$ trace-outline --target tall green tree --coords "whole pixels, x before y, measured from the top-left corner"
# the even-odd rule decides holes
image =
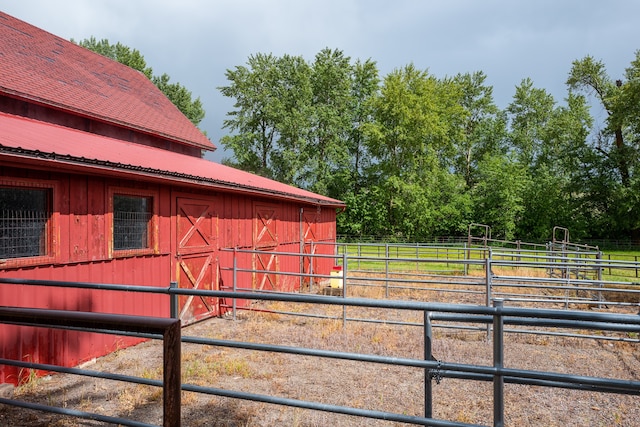
[[[275,104],[277,129],[279,138],[271,156],[271,167],[273,171],[273,178],[279,181],[294,185],[301,186],[305,161],[301,153],[306,152],[309,138],[312,109],[312,88],[311,83],[312,67],[300,56],[285,55],[277,60],[278,76],[272,100]]]
[[[553,97],[543,89],[534,88],[531,79],[525,79],[517,88],[512,102],[507,108],[510,125],[510,148],[515,159],[526,172],[527,177],[526,184],[523,188],[523,208],[525,213],[518,222],[516,228],[518,236],[538,241],[549,239],[554,226],[561,226],[571,228],[579,224],[582,230],[579,194],[574,185],[575,177],[574,170],[580,157],[585,153],[586,141],[591,122],[585,100],[582,96],[569,95],[566,106],[557,105]]]
[[[234,111],[229,113],[223,125],[232,133],[222,138],[221,143],[235,153],[235,166],[291,184],[341,199],[353,180],[351,175],[352,165],[362,163],[365,154],[361,127],[370,117],[368,100],[377,90],[377,70],[374,64],[369,62],[352,66],[350,59],[338,50],[324,49],[316,55],[313,63],[307,63],[303,58],[286,55],[280,58],[264,54],[252,55],[246,65],[227,71],[228,85],[218,88],[223,95],[235,99]],[[359,165],[356,170],[363,170]]]
[[[204,117],[205,113],[202,103],[199,97],[194,100],[191,92],[179,83],[169,83],[170,78],[166,73],[159,76],[154,76],[152,68],[147,66],[146,62],[143,56],[137,49],[133,49],[120,43],[112,44],[106,39],[97,40],[94,36],[79,42],[79,45],[104,56],[128,66],[141,72],[155,84],[167,97],[194,125],[198,126]]]
[[[274,174],[271,162],[271,158],[279,138],[279,128],[283,113],[279,111],[280,101],[277,97],[277,87],[279,79],[278,59],[270,54],[258,54],[250,56],[247,62],[247,66],[238,66],[233,70],[227,70],[226,75],[231,84],[218,88],[223,95],[235,99],[235,110],[227,113],[230,118],[224,120],[223,127],[228,129],[233,133],[222,138],[221,143],[225,148],[233,151],[235,159],[233,165],[244,170],[272,178]]]
[[[395,70],[385,77],[379,96],[373,100],[373,121],[366,126],[367,142],[371,153],[375,160],[372,171],[379,190],[374,194],[383,195],[386,208],[386,221],[389,232],[404,238],[428,237],[446,228],[449,232],[459,229],[465,210],[461,206],[469,206],[464,201],[465,196],[461,180],[451,174],[446,154],[452,152],[453,141],[458,134],[459,127],[454,126],[464,118],[465,112],[458,102],[460,94],[458,87],[450,80],[439,80],[425,71],[418,70],[411,64],[401,69]]]
[[[592,124],[586,101],[582,96],[569,94],[565,105],[555,107],[545,129],[544,143],[535,169],[529,173],[532,175],[531,187],[526,190],[527,204],[527,213],[520,225],[519,234],[538,240],[549,239],[554,226],[562,226],[571,229],[571,235],[576,238],[584,236],[588,232],[586,221],[591,214],[582,206],[584,193],[583,188],[577,185],[580,181],[584,170],[588,169],[587,162],[589,150],[588,137]]]
[[[311,82],[312,94],[312,104],[309,143],[306,151],[302,153],[305,165],[305,174],[304,179],[307,183],[307,187],[322,194],[334,195],[330,189],[337,190],[334,180],[337,171],[345,169],[349,166],[349,152],[346,142],[352,125],[351,118],[351,85],[352,68],[349,57],[339,50],[333,50],[326,48],[318,53],[312,66]]]
[[[454,81],[460,88],[461,93],[459,103],[467,112],[460,124],[462,130],[459,137],[454,140],[455,150],[453,161],[454,168],[457,174],[463,176],[468,188],[472,187],[477,181],[477,174],[478,164],[485,155],[504,153],[507,125],[505,116],[495,104],[492,95],[493,87],[485,85],[486,76],[482,71],[471,73],[459,74],[454,77]]]
[[[514,240],[518,224],[525,212],[525,190],[530,182],[526,167],[512,156],[488,155],[481,160],[479,167],[479,178],[478,183],[472,190],[475,222],[490,225],[492,229],[492,237],[507,240]]]
[[[350,123],[345,142],[348,154],[348,165],[339,169],[334,172],[330,194],[342,200],[347,204],[348,208],[345,212],[338,216],[338,228],[343,235],[358,236],[388,235],[385,221],[387,209],[382,196],[384,190],[378,183],[374,168],[376,161],[370,151],[365,128],[373,123],[373,103],[378,95],[380,82],[376,63],[370,60],[364,61],[357,60],[352,66],[349,115]]]
[[[367,142],[366,127],[372,125],[374,118],[374,102],[379,93],[380,82],[378,69],[375,62],[368,60],[363,62],[359,60],[352,67],[350,105],[349,109],[351,122],[347,137],[350,165],[344,170],[339,172],[342,178],[335,183],[342,189],[348,188],[356,193],[369,182],[368,173],[374,161]]]
[[[535,88],[530,78],[522,81],[520,85],[516,87],[516,91],[512,101],[507,108],[510,121],[510,134],[511,148],[515,151],[518,161],[533,170],[541,160],[546,139],[545,133],[555,107],[555,100],[546,90]]]
[[[601,153],[615,162],[620,178],[621,183],[625,186],[629,186],[630,172],[630,157],[636,155],[626,140],[625,135],[629,121],[629,115],[626,110],[627,104],[623,101],[626,89],[622,80],[614,80],[607,74],[605,65],[600,61],[596,61],[591,55],[580,60],[574,61],[566,83],[572,91],[580,91],[591,95],[600,102],[607,114],[606,125],[597,136],[597,148]]]
[[[450,151],[452,146],[452,122],[460,122],[466,111],[457,103],[459,93],[455,85],[448,81],[440,81],[426,71],[416,69],[414,65],[410,64],[400,70],[395,70],[385,77],[381,92],[374,105],[374,121],[367,129],[372,154],[377,157],[381,168],[385,174],[401,176],[429,166],[433,157],[441,161],[441,153]]]
[[[604,63],[589,56],[573,62],[567,83],[571,92],[584,94],[599,104],[606,113],[604,122],[596,127],[592,134],[591,152],[583,157],[589,160],[589,170],[584,174],[581,182],[585,205],[591,207],[592,219],[592,234],[597,237],[640,236],[640,202],[637,196],[640,185],[639,171],[640,147],[640,135],[638,121],[640,114],[639,100],[640,52],[636,52],[636,56],[622,78],[614,79],[608,75]]]

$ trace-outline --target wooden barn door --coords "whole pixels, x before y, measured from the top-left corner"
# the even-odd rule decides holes
[[[216,250],[217,242],[217,217],[214,212],[214,200],[185,198],[176,198],[176,262],[178,287],[186,289],[211,290],[218,290],[218,277],[219,273]],[[183,325],[189,324],[202,319],[220,315],[219,298],[192,296],[179,296],[179,316]]]
[[[253,287],[257,290],[278,290],[278,275],[274,273],[278,271],[278,259],[275,252],[278,246],[278,236],[277,232],[278,214],[278,207],[274,205],[255,204],[254,209],[255,216],[254,245],[255,249],[261,252],[254,255],[254,270],[260,270],[255,273]]]
[[[302,225],[303,253],[308,256],[303,256],[303,273],[308,274],[317,273],[317,258],[307,255],[315,255],[316,251],[316,246],[312,244],[317,241],[317,229],[318,215],[317,210],[304,209],[301,216]],[[310,279],[307,279],[306,282],[309,283]]]

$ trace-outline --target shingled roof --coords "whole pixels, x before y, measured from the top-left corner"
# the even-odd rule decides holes
[[[0,94],[28,101],[121,127],[166,139],[177,143],[208,150],[216,149],[210,140],[182,114],[147,77],[138,71],[102,56],[15,18],[0,11]]]

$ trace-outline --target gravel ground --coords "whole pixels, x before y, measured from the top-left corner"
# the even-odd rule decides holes
[[[424,373],[421,369],[215,347],[188,345],[183,346],[183,379],[188,383],[226,389],[419,416],[424,414]],[[237,321],[226,318],[210,319],[183,329],[185,335],[414,358],[423,358],[422,328],[351,322],[343,330],[342,321],[304,318],[256,312],[243,314]],[[505,416],[507,426],[640,426],[639,397],[506,384],[505,389]],[[633,380],[640,381],[640,350],[637,344],[611,341],[526,335],[508,335],[505,344],[505,367]],[[37,379],[16,389],[15,398],[114,416],[125,417],[148,423],[162,424],[161,390],[153,387],[59,374]],[[239,400],[215,396],[182,392],[183,426],[394,426],[403,424]],[[472,424],[493,425],[493,383],[445,379],[433,384],[435,418]],[[492,344],[486,341],[484,333],[435,329],[432,354],[440,361],[492,365]],[[161,378],[161,342],[149,341],[101,358],[85,368],[153,378]],[[0,405],[0,426],[94,426],[102,423]],[[397,313],[397,318],[418,323],[422,321],[420,313]],[[349,309],[350,316],[369,315],[374,313],[355,313],[355,309]],[[282,303],[273,303],[280,310],[292,310]]]

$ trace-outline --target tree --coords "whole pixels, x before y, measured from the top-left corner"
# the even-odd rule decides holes
[[[454,136],[451,131],[456,128],[451,124],[460,122],[465,113],[464,109],[458,104],[459,94],[457,87],[449,81],[440,81],[426,72],[418,70],[411,64],[400,70],[395,70],[385,77],[380,96],[376,98],[374,106],[374,121],[367,129],[371,152],[377,158],[384,173],[388,175],[401,175],[429,167],[432,158],[443,161],[442,153],[450,152]]]
[[[272,102],[276,103],[276,119],[279,139],[271,154],[271,164],[274,179],[290,184],[302,186],[305,161],[302,155],[308,148],[312,107],[312,90],[311,81],[312,67],[300,56],[285,55],[277,60],[278,79],[274,87]]]
[[[321,194],[334,195],[340,185],[334,185],[336,172],[349,167],[349,153],[346,141],[352,125],[351,118],[351,83],[352,69],[349,58],[341,50],[333,50],[326,48],[318,53],[312,66],[311,81],[312,95],[309,136],[309,141],[303,154],[304,172],[303,180],[307,183],[306,187]]]
[[[455,124],[460,123],[466,113],[458,103],[460,92],[451,80],[439,80],[425,72],[418,70],[411,64],[386,76],[379,95],[373,99],[373,121],[365,126],[365,135],[369,150],[373,158],[370,177],[380,190],[375,194],[385,201],[387,231],[403,238],[433,237],[434,233],[459,231],[461,218],[465,216],[463,184],[449,170],[448,156],[460,129]]]
[[[591,121],[584,97],[569,93],[566,106],[558,106],[552,96],[542,89],[535,88],[530,79],[526,79],[517,87],[513,100],[507,108],[510,126],[509,131],[510,149],[514,159],[526,173],[526,184],[523,188],[523,214],[516,225],[517,235],[521,237],[541,241],[549,238],[552,228],[558,225],[573,228],[575,237],[585,230],[581,210],[581,190],[574,185],[579,165],[584,165],[584,154],[588,151],[586,140],[591,125]]]
[[[623,102],[625,89],[622,80],[613,81],[606,72],[605,65],[600,61],[596,61],[591,55],[574,62],[567,81],[570,90],[581,91],[593,96],[600,102],[607,114],[606,127],[599,132],[597,149],[604,155],[614,160],[617,167],[622,185],[626,187],[629,185],[630,173],[629,157],[634,155],[625,140],[625,127],[628,123],[627,104]]]
[[[170,77],[165,73],[160,76],[154,76],[152,79],[153,82],[182,113],[196,126],[201,122],[205,115],[205,112],[199,97],[194,100],[191,92],[179,83],[170,83]]]
[[[479,181],[472,191],[474,203],[474,222],[489,224],[494,232],[493,237],[511,240],[516,236],[517,225],[525,211],[524,198],[524,192],[529,180],[526,169],[521,163],[508,156],[486,155],[479,164]]]
[[[128,66],[141,72],[155,84],[167,97],[194,125],[198,126],[204,117],[205,113],[200,98],[192,99],[192,93],[183,86],[178,83],[169,83],[170,78],[166,73],[158,77],[153,75],[152,68],[147,66],[146,62],[142,54],[137,50],[124,45],[119,42],[112,46],[106,38],[98,41],[93,36],[78,42],[79,45],[104,56]],[[72,38],[71,42],[76,42]]]
[[[536,88],[530,79],[523,79],[506,110],[497,109],[483,72],[468,73],[440,79],[410,64],[379,79],[375,61],[353,62],[339,50],[323,49],[310,64],[300,57],[263,55],[251,56],[247,65],[227,72],[230,84],[220,89],[224,95],[236,99],[235,110],[229,113],[224,126],[233,133],[222,140],[234,153],[239,167],[346,201],[348,210],[338,217],[339,232],[364,236],[370,234],[422,239],[439,234],[462,234],[470,221],[491,224],[496,237],[547,240],[554,225],[569,227],[573,237],[618,237],[640,229],[640,52],[625,73],[624,79],[614,83],[606,74],[603,65],[589,57],[574,63],[568,81],[569,93],[561,105],[544,89]],[[588,100],[592,93],[608,114],[604,125],[595,133]]]
[[[352,66],[348,57],[338,50],[324,49],[316,55],[314,62],[310,64],[300,57],[286,55],[279,58],[272,55],[259,54],[251,56],[246,65],[227,71],[228,85],[218,88],[223,95],[235,99],[235,110],[229,113],[223,125],[233,133],[221,139],[223,145],[234,152],[237,167],[326,195],[342,198],[346,189],[345,183],[351,183],[351,167],[363,152],[361,130],[355,130],[371,117],[366,111],[368,99],[377,89],[377,71],[372,63]]]
[[[235,98],[235,110],[227,114],[230,118],[224,120],[223,127],[233,131],[232,135],[225,136],[221,139],[221,143],[224,147],[233,151],[236,161],[234,165],[244,170],[273,178],[273,170],[270,163],[271,156],[277,143],[279,122],[282,115],[278,110],[278,101],[275,88],[278,80],[277,59],[272,55],[257,54],[250,56],[246,66],[239,66],[234,70],[227,70],[226,77],[232,84],[218,88],[224,96]]]
[[[342,177],[336,182],[341,189],[350,188],[355,194],[369,181],[368,172],[373,163],[372,155],[369,151],[365,129],[372,124],[374,111],[373,106],[375,99],[379,94],[379,87],[380,81],[376,64],[371,59],[363,62],[359,60],[352,66],[350,104],[349,110],[350,118],[350,126],[347,137],[347,144],[350,161],[349,166],[342,171],[337,171]]]
[[[544,90],[533,87],[533,82],[529,79],[524,79],[517,88],[512,101],[507,108],[510,120],[509,128],[511,147],[515,152],[519,162],[533,170],[541,160],[546,139],[547,126],[552,117],[555,104],[553,97]]]
[[[637,196],[640,185],[639,169],[640,145],[640,109],[638,105],[640,84],[640,50],[625,72],[626,79],[613,79],[608,75],[604,64],[590,56],[573,62],[567,83],[571,93],[582,93],[596,100],[606,113],[605,121],[593,134],[592,150],[583,157],[589,160],[589,169],[583,174],[581,184],[585,194],[584,204],[591,207],[593,228],[603,237],[636,236],[640,233],[640,202]]]
[[[455,172],[463,177],[469,189],[477,182],[477,169],[479,161],[486,155],[496,154],[504,152],[506,133],[506,118],[494,103],[492,94],[493,88],[485,85],[486,76],[482,71],[471,74],[459,74],[452,79],[461,89],[460,105],[468,112],[460,125],[462,129],[460,137],[454,140],[455,150],[453,161]]]

